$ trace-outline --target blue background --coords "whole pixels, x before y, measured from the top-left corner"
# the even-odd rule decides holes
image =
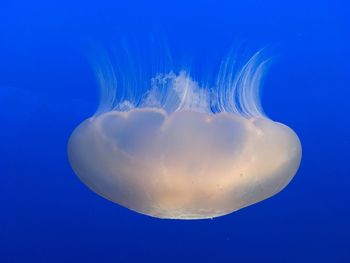
[[[327,262],[350,262],[350,122],[350,52],[349,7],[345,1],[300,1],[247,0],[243,1],[102,1],[11,1],[1,0],[0,6],[0,262]],[[271,44],[277,47],[278,59],[267,75],[263,93],[263,104],[268,116],[292,127],[300,137],[303,147],[303,159],[296,177],[286,189],[272,198],[224,217],[211,220],[189,221],[161,220],[137,214],[103,199],[84,186],[73,173],[67,161],[66,146],[70,133],[79,122],[93,113],[96,108],[98,91],[93,72],[86,55],[92,43],[109,45],[123,38],[132,39],[136,45],[142,46],[152,34],[164,36],[177,63],[190,63],[199,78],[212,73],[205,71],[236,43],[246,43],[252,50]]]

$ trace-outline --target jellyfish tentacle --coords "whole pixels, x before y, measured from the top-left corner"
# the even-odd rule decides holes
[[[146,103],[142,99],[135,105],[144,106],[155,106],[156,104],[164,108],[169,108],[170,112],[186,109],[192,105],[189,101],[195,100],[197,105],[216,105],[217,112],[228,112],[235,113],[247,118],[258,117],[268,118],[264,112],[261,104],[260,93],[263,79],[270,64],[271,60],[264,55],[264,48],[257,52],[242,66],[239,65],[237,57],[230,55],[222,63],[216,81],[216,94],[213,100],[207,95],[199,85],[191,80],[187,72],[182,71],[178,74],[174,74],[173,72],[161,74],[155,79],[154,92],[159,94],[154,95],[146,92],[159,102],[152,105],[146,105],[150,100],[149,96],[146,96]],[[112,110],[126,110],[133,108],[135,97],[129,98],[122,94],[117,94],[117,81],[116,72],[112,63],[107,56],[101,56],[96,64],[95,73],[100,89],[100,102],[95,116]],[[179,81],[183,82],[181,88],[177,87]],[[209,111],[215,112],[208,108]]]
[[[114,68],[110,59],[106,56],[101,56],[99,61],[95,62],[95,74],[96,78],[100,91],[100,98],[97,110],[96,109],[95,116],[96,116],[114,109],[116,105],[117,85],[117,80]]]
[[[217,104],[220,112],[230,112],[239,114],[245,117],[266,117],[266,116],[261,105],[260,92],[263,78],[265,75],[271,60],[263,57],[264,49],[262,49],[257,52],[238,70],[237,60],[232,57],[227,58],[223,63],[220,69],[217,79]]]
[[[244,116],[253,117],[266,117],[262,108],[261,103],[260,94],[262,83],[263,78],[266,73],[269,60],[267,59],[262,59],[261,55],[262,50],[260,50],[246,63],[242,70],[237,83],[237,88],[236,88],[238,104],[241,112]]]

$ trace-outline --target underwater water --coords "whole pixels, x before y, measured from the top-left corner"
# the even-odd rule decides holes
[[[0,146],[0,197],[1,203],[0,226],[0,262],[350,262],[350,157],[349,153],[350,139],[350,63],[349,5],[343,1],[182,1],[107,1],[103,2],[33,1],[5,1],[0,3]],[[125,88],[127,94],[117,95],[123,97],[140,97],[152,84],[153,73],[162,73],[178,80],[186,70],[193,81],[203,86],[212,87],[222,59],[230,53],[247,58],[265,46],[268,51],[266,56],[272,60],[264,78],[261,94],[262,107],[266,116],[293,129],[300,139],[303,151],[301,164],[295,176],[284,190],[270,198],[235,212],[217,218],[201,220],[164,220],[136,213],[98,196],[82,183],[71,168],[67,155],[67,144],[73,130],[84,120],[95,114],[99,101],[98,65],[105,65],[104,52],[113,57],[118,85]],[[209,106],[202,103],[200,109]]]

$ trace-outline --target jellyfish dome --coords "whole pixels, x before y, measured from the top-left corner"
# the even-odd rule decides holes
[[[98,74],[101,85],[101,99],[99,107],[95,114],[81,123],[73,132],[68,142],[68,155],[71,166],[81,181],[96,193],[109,200],[134,211],[154,217],[176,219],[201,219],[222,216],[273,196],[287,186],[297,171],[301,160],[301,143],[292,129],[281,123],[273,121],[266,116],[261,107],[259,97],[259,85],[264,74],[267,61],[260,59],[259,51],[237,70],[228,59],[223,62],[213,88],[204,88],[184,71],[159,74],[152,78],[150,88],[137,102],[127,99],[117,100],[116,79],[112,68],[106,67]]]

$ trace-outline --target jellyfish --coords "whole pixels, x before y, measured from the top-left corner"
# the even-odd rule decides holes
[[[172,219],[203,219],[223,216],[273,196],[287,186],[298,170],[301,160],[301,144],[295,132],[284,124],[272,120],[265,115],[261,105],[259,91],[269,60],[261,58],[260,50],[238,68],[233,66],[232,59],[226,59],[222,63],[212,88],[204,87],[194,80],[186,71],[159,73],[151,79],[150,87],[139,100],[117,99],[117,81],[113,67],[107,63],[99,69],[97,73],[101,88],[100,104],[95,114],[81,123],[71,134],[68,144],[68,159],[74,171],[81,181],[97,194],[128,209],[153,217]]]

